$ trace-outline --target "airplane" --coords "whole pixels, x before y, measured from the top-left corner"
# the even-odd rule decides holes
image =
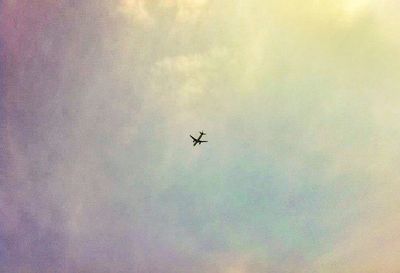
[[[195,138],[191,135],[189,136],[192,138],[193,142],[193,146],[197,146],[195,145],[198,144],[200,145],[201,143],[208,142],[208,141],[201,140],[202,136],[205,135],[207,135],[202,131],[198,133],[200,133],[200,135],[197,139]]]

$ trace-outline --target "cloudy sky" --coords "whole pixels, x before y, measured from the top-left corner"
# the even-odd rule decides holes
[[[2,0],[0,9],[0,271],[14,273],[358,273],[397,273],[400,269],[400,75],[400,3],[394,0],[86,0]],[[208,143],[193,148],[189,134],[197,135],[199,130],[205,130]]]

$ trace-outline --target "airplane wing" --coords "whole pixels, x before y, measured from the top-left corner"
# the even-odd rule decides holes
[[[204,141],[200,140],[199,142],[202,143],[207,142],[209,141]]]
[[[191,134],[190,137],[194,140],[192,141],[197,141],[197,139],[195,139]]]

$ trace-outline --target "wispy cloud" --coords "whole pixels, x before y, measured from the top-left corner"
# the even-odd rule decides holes
[[[0,225],[0,269],[9,272],[198,272],[233,273],[276,272],[397,272],[400,266],[395,257],[400,250],[395,231],[399,230],[397,145],[400,134],[398,97],[400,62],[397,4],[392,1],[248,1],[125,1],[118,1],[4,2],[1,11],[1,114],[0,213],[4,223]],[[205,129],[209,144],[193,148],[188,135]]]

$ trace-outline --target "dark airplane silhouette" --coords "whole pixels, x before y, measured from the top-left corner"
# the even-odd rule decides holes
[[[201,130],[200,135],[197,139],[195,138],[191,135],[189,136],[192,138],[193,142],[193,146],[197,146],[195,145],[198,144],[200,145],[202,143],[207,142],[209,141],[205,141],[201,140],[202,136],[205,135],[207,135],[202,131]]]

